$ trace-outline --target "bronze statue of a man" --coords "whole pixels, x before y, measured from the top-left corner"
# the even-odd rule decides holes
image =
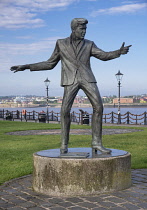
[[[103,147],[102,142],[102,124],[103,106],[99,91],[96,83],[97,83],[90,66],[90,57],[93,56],[98,59],[105,61],[117,58],[122,54],[127,54],[131,45],[125,47],[123,43],[120,49],[115,51],[106,52],[97,47],[93,41],[90,41],[83,38],[85,37],[88,20],[81,18],[76,18],[72,20],[71,25],[72,32],[70,37],[63,39],[58,39],[54,51],[50,58],[46,61],[41,62],[33,64],[20,65],[11,67],[11,70],[15,72],[22,71],[26,69],[30,69],[30,71],[50,70],[54,68],[61,59],[62,70],[61,75],[61,84],[64,88],[64,93],[61,111],[61,144],[60,153],[68,153],[68,147],[70,127],[70,111],[74,100],[80,88],[83,90],[89,99],[91,103],[93,108],[92,125],[92,148],[95,153],[98,150],[104,153],[111,153],[111,150]]]

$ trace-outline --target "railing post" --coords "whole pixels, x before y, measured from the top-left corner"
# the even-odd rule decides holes
[[[144,114],[144,125],[147,125],[147,115],[145,111]]]
[[[27,123],[27,117],[29,116],[26,114],[30,112],[26,112],[24,116]]]
[[[112,125],[114,122],[114,112],[112,110],[111,116],[112,120],[111,121]]]
[[[35,111],[33,109],[33,120],[35,120]]]
[[[75,122],[75,112],[73,110],[72,115],[71,121],[74,122]]]
[[[22,110],[20,113],[20,118],[22,122]]]
[[[59,121],[58,118],[58,112],[57,115],[57,121]]]
[[[137,124],[137,114],[136,116],[136,126]]]
[[[8,110],[6,110],[5,117],[6,121],[7,120],[8,112]]]
[[[5,110],[3,108],[3,120],[4,118],[4,114]]]
[[[80,124],[80,113],[77,115],[79,116],[78,119],[78,124]]]
[[[17,119],[19,119],[19,115],[20,113],[17,109]]]
[[[53,117],[54,118],[53,114],[53,110],[52,113],[52,121],[54,120]]]
[[[119,112],[118,117],[118,124],[121,124],[121,114]]]
[[[105,116],[105,123],[107,123],[106,113]]]
[[[81,125],[83,125],[83,113],[81,111]]]
[[[127,124],[129,124],[129,112],[127,112]]]

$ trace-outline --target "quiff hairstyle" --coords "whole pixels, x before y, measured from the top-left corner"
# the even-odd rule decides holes
[[[84,18],[74,18],[71,22],[71,29],[73,30],[79,26],[80,25],[84,25],[85,26],[88,22],[88,20]]]

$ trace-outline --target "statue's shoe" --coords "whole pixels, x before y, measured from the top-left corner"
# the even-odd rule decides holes
[[[63,154],[68,153],[68,149],[60,149],[60,153]]]
[[[68,153],[68,146],[66,145],[61,145],[60,152],[62,154]]]
[[[111,150],[103,147],[104,146],[94,145],[92,146],[92,150],[95,154],[97,151],[97,150],[105,154],[110,154],[111,152]]]

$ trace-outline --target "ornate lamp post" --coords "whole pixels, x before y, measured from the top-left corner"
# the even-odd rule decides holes
[[[120,89],[121,85],[120,87],[121,83],[121,82],[123,75],[120,71],[120,69],[117,74],[114,75],[116,76],[118,83],[118,124],[121,124],[121,120],[120,111]]]
[[[47,95],[47,119],[49,123],[49,117],[48,112],[49,114],[48,109],[48,98],[49,100],[48,94],[49,88],[50,80],[48,80],[48,77],[44,82],[46,87]]]

